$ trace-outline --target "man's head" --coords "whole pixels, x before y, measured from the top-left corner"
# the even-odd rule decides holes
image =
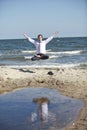
[[[42,97],[40,98],[34,98],[33,101],[35,103],[41,104],[46,103],[48,103],[49,105],[50,101],[47,97]]]
[[[39,34],[38,37],[38,41],[41,42],[42,42],[43,37],[42,34]]]

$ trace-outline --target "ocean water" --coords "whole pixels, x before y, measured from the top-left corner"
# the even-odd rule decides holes
[[[48,54],[50,58],[46,60],[32,61],[31,60],[31,56],[32,58],[36,51],[34,45],[26,40],[27,39],[20,39],[4,40],[0,40],[0,66],[4,65],[5,66],[11,66],[15,67],[18,66],[22,67],[25,66],[29,66],[36,67],[34,66],[40,67],[44,67],[42,66],[49,67],[68,67],[72,67],[76,66],[83,67],[87,67],[87,37],[76,37],[72,38],[54,38],[51,42],[47,44],[47,54]]]

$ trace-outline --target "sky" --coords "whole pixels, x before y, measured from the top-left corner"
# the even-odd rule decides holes
[[[87,36],[87,0],[0,0],[0,39],[17,39],[24,38],[23,35],[24,32],[26,32],[30,37],[35,38],[36,38],[38,34],[43,34],[44,37],[47,37],[53,34],[54,32],[59,31],[59,37],[82,37]]]

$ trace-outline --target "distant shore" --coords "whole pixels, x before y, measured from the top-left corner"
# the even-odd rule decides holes
[[[2,66],[0,66],[0,94],[9,92],[13,90],[18,88],[29,87],[45,87],[53,89],[56,89],[60,91],[61,93],[61,94],[72,97],[73,98],[77,98],[85,102],[85,104],[80,113],[74,124],[65,129],[68,130],[86,130],[87,126],[87,69],[73,68],[34,68],[30,67],[24,68],[13,68]]]

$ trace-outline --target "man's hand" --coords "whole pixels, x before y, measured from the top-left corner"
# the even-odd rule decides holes
[[[39,58],[41,58],[41,56],[36,54],[35,56]]]
[[[53,34],[53,38],[54,37],[60,32],[56,32]]]
[[[24,37],[28,39],[28,37],[26,33],[23,33]]]

